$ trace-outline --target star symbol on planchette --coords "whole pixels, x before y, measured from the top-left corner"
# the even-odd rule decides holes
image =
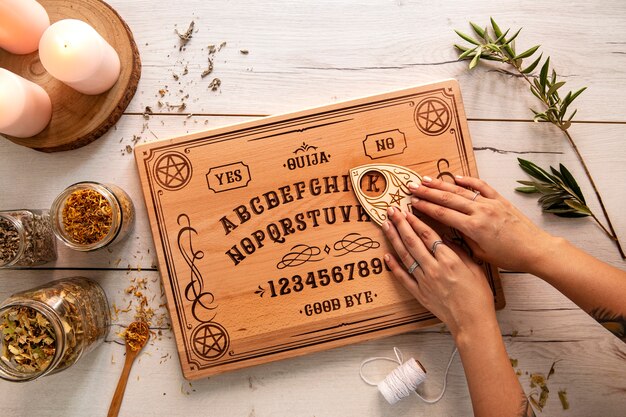
[[[392,197],[391,198],[390,204],[395,204],[400,205],[402,200],[404,196],[400,194],[400,189],[396,190],[396,193],[390,193],[388,194]]]

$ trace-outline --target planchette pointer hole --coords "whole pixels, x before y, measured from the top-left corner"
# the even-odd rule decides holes
[[[368,197],[373,198],[378,197],[384,194],[387,188],[387,182],[385,177],[380,171],[371,169],[365,172],[361,177],[359,187],[361,192]]]

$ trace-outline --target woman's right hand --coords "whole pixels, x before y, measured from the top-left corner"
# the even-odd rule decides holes
[[[541,262],[542,257],[549,253],[555,245],[555,238],[535,225],[530,220],[494,189],[485,182],[477,178],[456,176],[456,185],[441,180],[424,177],[420,186],[411,184],[410,188],[414,196],[412,204],[415,209],[440,222],[456,229],[463,234],[466,241],[477,257],[505,269],[527,272],[532,272],[534,266]]]

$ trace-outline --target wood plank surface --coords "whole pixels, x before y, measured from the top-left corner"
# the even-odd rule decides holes
[[[46,208],[65,187],[77,181],[89,180],[114,183],[126,190],[134,202],[138,213],[133,234],[126,240],[108,250],[89,253],[78,253],[59,245],[59,260],[44,267],[71,268],[155,268],[156,259],[138,176],[132,154],[127,152],[126,146],[134,147],[133,137],[140,137],[139,143],[236,123],[254,119],[243,117],[179,117],[153,116],[146,120],[141,116],[126,115],[117,127],[100,140],[84,148],[69,152],[47,155],[0,140],[0,155],[5,156],[0,165],[0,176],[8,179],[0,182],[2,209],[13,209],[19,207]],[[517,157],[528,159],[542,166],[565,164],[579,181],[592,209],[600,214],[599,207],[582,169],[560,131],[550,125],[527,122],[470,121],[469,126],[480,175],[535,222],[551,233],[565,237],[600,259],[618,266],[624,265],[613,245],[604,236],[601,230],[589,219],[563,219],[541,213],[534,198],[514,192],[515,181],[527,177],[517,166]],[[626,239],[626,221],[620,214],[626,202],[626,196],[621,185],[626,179],[622,139],[626,134],[626,126],[617,124],[581,124],[574,127],[572,133],[578,139],[587,162],[601,189],[611,217],[622,240]],[[32,165],[37,175],[13,175],[22,169],[25,160]],[[594,146],[602,142],[602,147]]]
[[[618,87],[626,78],[626,40],[614,29],[626,26],[625,4],[617,2],[591,3],[581,0],[562,3],[557,16],[546,10],[544,2],[531,2],[474,0],[466,2],[427,2],[400,0],[379,0],[299,2],[286,0],[256,1],[213,1],[209,7],[198,1],[182,1],[172,8],[168,2],[136,1],[112,2],[134,31],[144,67],[138,95],[128,110],[141,113],[147,105],[157,110],[158,90],[167,85],[170,92],[163,101],[173,102],[189,93],[186,111],[193,113],[246,114],[274,114],[323,105],[331,102],[388,91],[447,78],[458,78],[465,96],[468,118],[532,119],[528,108],[537,105],[525,82],[497,72],[497,65],[467,73],[467,63],[456,62],[457,54],[451,45],[462,41],[452,30],[458,29],[470,34],[468,19],[485,26],[492,15],[502,27],[524,28],[516,44],[520,51],[539,43],[571,89],[591,86],[577,101],[579,120],[623,121],[626,107]],[[207,44],[228,43],[215,57],[215,72],[203,79],[199,76],[207,67]],[[197,24],[192,39],[181,52],[174,28],[184,32],[192,20]],[[207,87],[214,76],[223,82],[217,92]],[[186,64],[190,73],[175,81],[171,74],[181,75]],[[154,20],[145,18],[145,10],[150,10]],[[249,55],[240,54],[240,49],[249,50]]]
[[[435,406],[424,405],[414,395],[393,406],[387,404],[376,388],[365,385],[358,377],[359,362],[372,356],[393,356],[392,347],[397,346],[408,357],[420,359],[430,374],[421,392],[431,397],[439,394],[443,375],[453,344],[449,334],[436,327],[434,328],[245,369],[189,383],[181,374],[174,341],[168,332],[151,340],[136,362],[130,377],[121,415],[195,415],[198,409],[210,410],[212,415],[238,417],[260,416],[409,415],[422,414],[471,416],[471,405],[463,372],[458,357],[454,360],[448,379],[448,390],[443,400]],[[504,274],[503,282],[508,304],[498,315],[509,356],[518,360],[518,367],[522,372],[520,379],[525,392],[531,392],[525,371],[547,373],[553,361],[560,360],[548,385],[551,392],[544,414],[554,416],[621,416],[626,403],[624,374],[626,347],[555,290],[541,280],[526,274]],[[124,348],[116,333],[132,320],[132,313],[122,314],[114,320],[106,343],[67,371],[29,384],[0,383],[4,398],[12,398],[11,403],[3,404],[2,411],[16,417],[47,415],[52,408],[55,415],[105,415],[123,363]],[[103,286],[113,304],[126,306],[130,298],[124,291],[135,278],[147,278],[151,292],[159,293],[153,282],[158,276],[157,272],[85,271],[83,275],[93,278]],[[18,271],[12,280],[0,279],[0,294],[6,294],[53,279],[68,276],[68,271]],[[383,361],[366,367],[366,375],[373,379],[383,378],[393,367]],[[566,388],[572,409],[564,412],[555,393]],[[164,301],[157,296],[149,305],[156,307]],[[33,395],[46,399],[45,403],[31,400]]]
[[[414,397],[390,407],[375,389],[364,384],[358,378],[358,363],[371,356],[391,356],[393,345],[421,360],[430,372],[424,391],[436,395],[453,343],[439,327],[237,371],[188,384],[182,377],[172,332],[166,328],[151,236],[132,156],[126,152],[136,134],[142,142],[250,120],[255,116],[284,113],[447,78],[459,79],[480,175],[550,233],[562,235],[600,259],[625,270],[626,264],[599,228],[589,219],[565,220],[540,213],[534,198],[514,193],[515,180],[525,178],[515,163],[518,156],[544,166],[564,163],[578,179],[594,211],[599,208],[581,168],[561,133],[551,125],[530,123],[529,107],[539,107],[523,81],[501,72],[499,66],[491,65],[469,72],[450,45],[460,41],[452,29],[469,32],[468,19],[484,25],[493,15],[501,26],[524,27],[517,46],[519,50],[540,43],[569,88],[590,87],[576,100],[578,122],[570,129],[596,181],[619,236],[626,239],[624,208],[626,104],[621,98],[626,84],[626,4],[576,0],[551,4],[513,1],[421,2],[414,0],[298,1],[184,1],[109,0],[134,32],[144,66],[137,94],[117,126],[99,140],[79,150],[47,156],[0,139],[0,209],[48,207],[56,195],[70,183],[87,179],[116,183],[126,190],[137,204],[137,222],[129,239],[109,251],[81,254],[60,247],[58,260],[37,270],[0,270],[0,298],[58,277],[90,275],[104,286],[111,303],[125,310],[130,300],[125,291],[136,278],[147,278],[150,303],[161,314],[161,337],[153,340],[135,365],[120,415],[195,415],[201,412],[219,416],[362,416],[471,415],[471,405],[462,368],[457,357],[451,368],[448,393],[438,405],[427,406]],[[497,313],[510,357],[518,360],[523,389],[530,393],[526,371],[547,373],[553,361],[561,359],[549,384],[551,393],[544,416],[622,416],[626,407],[625,346],[550,286],[527,274],[503,273],[503,285],[508,307]],[[4,400],[0,404],[0,414],[13,416],[104,415],[122,367],[124,349],[115,333],[132,320],[133,311],[117,314],[107,343],[64,372],[29,384],[0,383]],[[174,29],[184,32],[193,19],[197,23],[193,38],[182,51]],[[200,75],[208,66],[208,44],[228,43],[213,55],[214,72],[203,79]],[[383,363],[368,368],[372,377],[384,377],[392,367]],[[566,388],[571,409],[563,412],[555,392]],[[222,82],[214,91],[208,86],[215,77]],[[147,105],[156,115],[143,117]]]

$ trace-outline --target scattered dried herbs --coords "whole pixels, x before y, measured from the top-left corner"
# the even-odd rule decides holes
[[[558,360],[553,362],[546,377],[541,373],[530,373],[530,386],[532,390],[528,397],[533,406],[541,412],[545,406],[549,396],[549,390],[547,384],[547,382],[551,376],[555,373],[555,365],[560,361]],[[561,399],[561,393],[559,390],[559,398]],[[563,400],[560,401],[563,403]]]
[[[221,80],[218,78],[214,78],[210,83],[208,87],[210,89],[213,91],[217,91],[220,88],[221,84]]]
[[[210,57],[208,61],[208,66],[201,74],[201,78],[204,78],[213,72],[214,66],[213,61]]]
[[[186,32],[181,34],[178,30],[179,29],[175,29],[175,33],[179,36],[180,41],[179,51],[182,51],[183,47],[187,44],[192,37],[195,24],[196,23],[192,20]]]
[[[559,390],[558,393],[559,399],[561,403],[563,410],[568,410],[569,408],[569,403],[567,398],[567,394],[566,390]]]
[[[56,352],[54,330],[50,322],[38,311],[32,308],[19,306],[21,307],[12,307],[4,311],[0,319],[0,330],[2,334],[1,359],[6,365],[19,372],[26,373],[42,372],[48,368]]]
[[[249,54],[249,50],[245,49],[241,49],[240,52],[240,53],[244,55],[248,55]]]
[[[138,351],[144,346],[147,341],[149,337],[149,328],[147,323],[143,321],[137,321],[131,323],[125,330],[123,335],[127,345],[134,351]]]
[[[97,191],[90,189],[80,189],[71,193],[66,200],[62,211],[63,223],[64,228],[67,235],[74,243],[85,245],[90,245],[99,242],[107,236],[111,228],[112,222],[112,209],[110,204],[104,196]]]
[[[532,373],[530,376],[530,388],[539,388],[539,396],[540,397],[536,398],[537,393],[536,390],[529,395],[529,399],[534,406],[541,412],[545,406],[548,399],[549,394],[549,390],[546,383],[546,378],[542,374],[536,373]]]

